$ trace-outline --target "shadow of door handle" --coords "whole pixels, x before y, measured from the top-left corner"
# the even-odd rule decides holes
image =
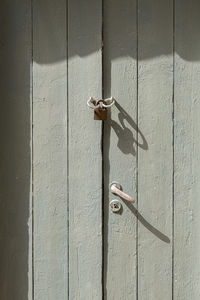
[[[116,182],[112,182],[110,185],[111,192],[116,195],[117,195],[125,200],[129,201],[130,202],[134,203],[135,201],[132,197],[122,191],[122,188],[120,184]]]

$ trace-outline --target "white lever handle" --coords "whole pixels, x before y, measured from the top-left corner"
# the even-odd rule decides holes
[[[126,200],[133,203],[135,202],[135,200],[127,194],[123,192],[120,188],[122,188],[116,183],[114,182],[110,184],[110,186],[111,192],[117,195],[125,200]]]

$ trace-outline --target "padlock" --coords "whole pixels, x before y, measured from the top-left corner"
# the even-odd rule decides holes
[[[105,108],[102,109],[96,108],[94,110],[94,120],[103,120],[103,121],[107,119],[107,109]]]
[[[98,100],[96,103],[94,110],[94,120],[103,120],[103,121],[107,119],[107,110],[106,108],[102,106],[102,103],[106,104],[105,103],[105,101],[103,100]]]

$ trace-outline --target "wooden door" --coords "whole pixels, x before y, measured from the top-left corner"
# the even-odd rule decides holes
[[[58,0],[3,0],[0,4],[0,88],[1,103],[0,118],[1,153],[0,202],[0,284],[1,298],[5,300],[127,300],[200,300],[200,260],[199,199],[200,175],[198,163],[200,159],[199,130],[199,89],[200,72],[199,55],[200,51],[199,14],[200,3],[196,0],[155,0],[151,1],[139,0],[116,1],[112,0]],[[117,102],[108,112],[108,119],[104,122],[93,120],[93,111],[87,108],[86,102],[90,96],[99,99],[114,96]],[[114,181],[119,182],[125,191],[135,199],[134,205],[110,193],[109,184]],[[123,207],[119,213],[113,213],[109,204],[114,198],[119,200]]]

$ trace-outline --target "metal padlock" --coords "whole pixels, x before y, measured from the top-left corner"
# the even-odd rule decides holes
[[[106,104],[105,103],[105,101],[101,99],[97,101],[94,109],[94,120],[103,120],[103,121],[107,119],[107,110],[106,108],[102,106],[102,103]]]

